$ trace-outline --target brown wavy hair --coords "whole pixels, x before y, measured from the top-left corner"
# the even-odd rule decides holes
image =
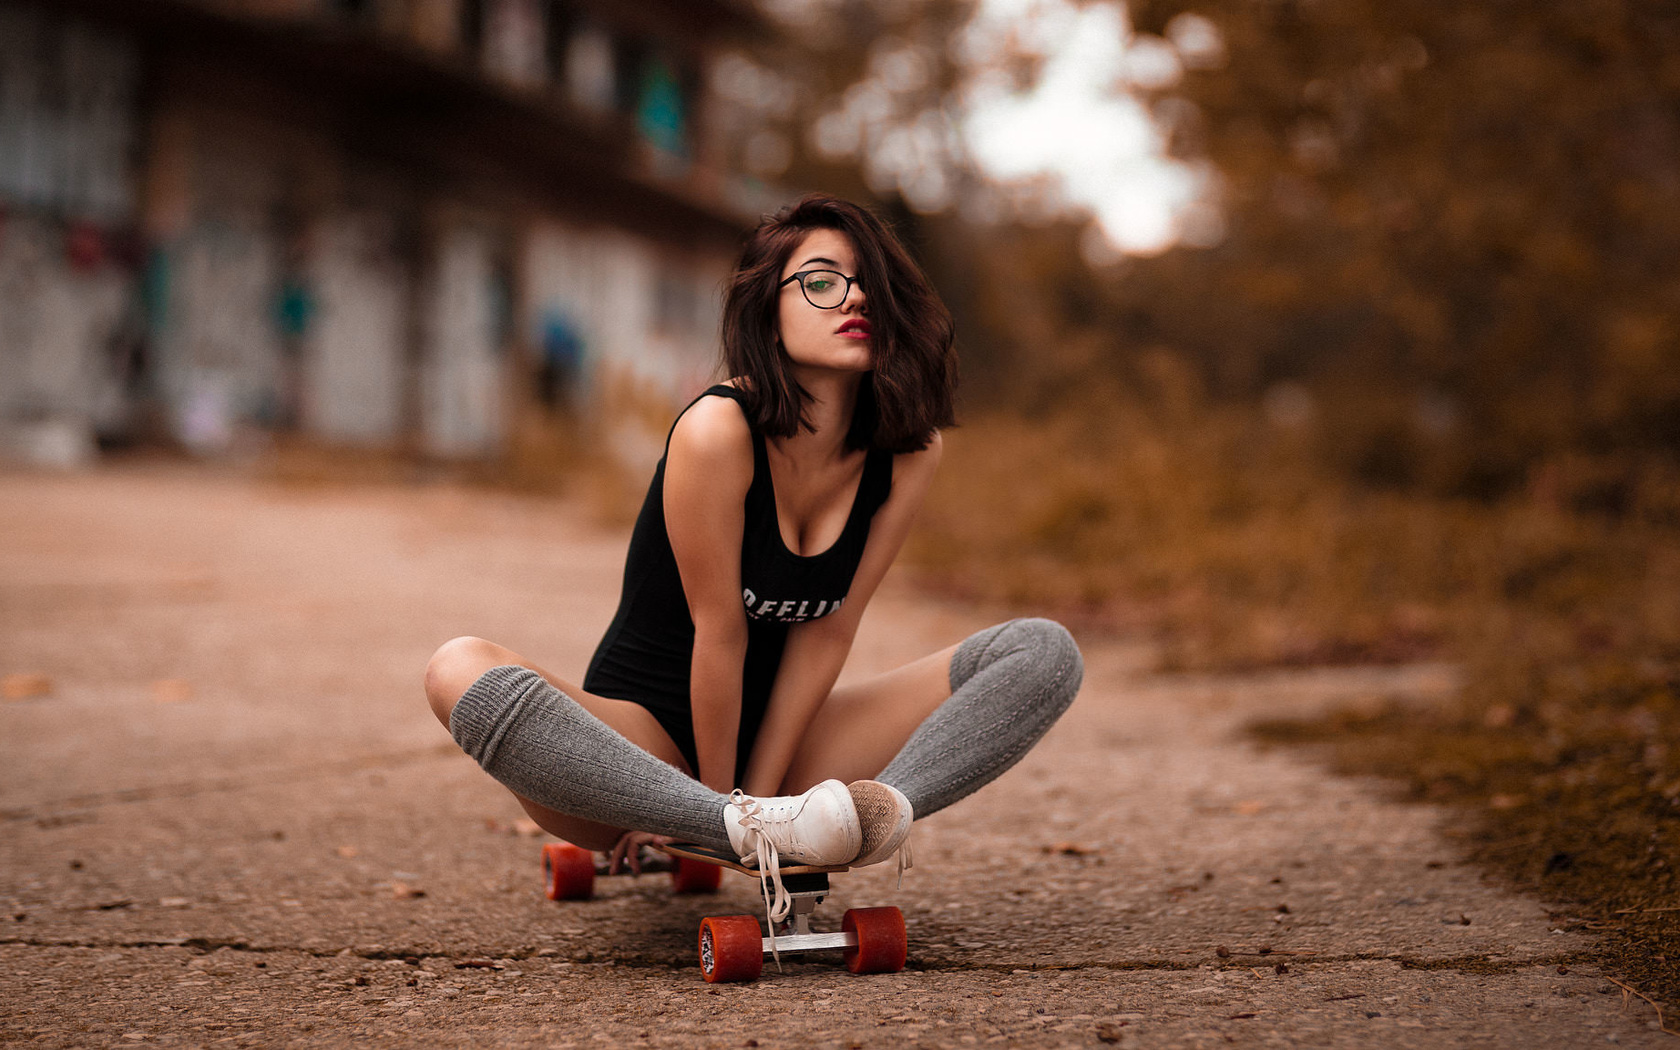
[[[722,358],[729,375],[744,377],[748,420],[766,435],[785,438],[810,425],[803,412],[810,395],[795,381],[777,329],[781,274],[791,254],[809,233],[818,229],[836,230],[849,238],[857,255],[857,277],[867,296],[867,309],[872,335],[872,369],[864,378],[846,441],[848,448],[908,452],[925,448],[936,430],[953,424],[957,368],[952,317],[916,262],[882,221],[864,207],[830,196],[812,193],[765,220],[748,238],[726,292],[722,323]]]

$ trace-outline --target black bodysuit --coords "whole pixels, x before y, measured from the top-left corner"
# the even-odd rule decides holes
[[[790,625],[828,615],[842,606],[864,550],[873,516],[891,491],[892,453],[881,450],[869,451],[850,515],[838,540],[827,550],[807,557],[792,553],[784,543],[778,521],[764,435],[753,430],[754,475],[746,496],[741,555],[741,578],[748,628],[735,781],[739,784],[766,711]],[[694,627],[666,528],[663,495],[666,460],[662,456],[633,529],[619,608],[588,668],[582,688],[600,696],[633,701],[649,710],[678,746],[697,776],[699,767],[693,731],[690,689]],[[742,392],[719,384],[699,396],[726,396],[744,404]]]

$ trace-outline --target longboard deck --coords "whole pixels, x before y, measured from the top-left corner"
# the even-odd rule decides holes
[[[736,856],[730,853],[693,843],[672,842],[655,848],[672,857],[712,864],[749,876],[760,877],[762,873],[756,868],[743,865]],[[815,865],[781,865],[781,875],[828,874],[844,872],[850,870],[848,865],[829,866]]]

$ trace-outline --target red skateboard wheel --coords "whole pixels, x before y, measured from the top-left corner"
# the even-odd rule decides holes
[[[761,974],[763,962],[762,937],[758,920],[752,915],[710,916],[702,920],[699,936],[699,953],[702,975],[708,983],[753,981]]]
[[[878,907],[846,910],[842,919],[842,932],[857,934],[857,946],[845,948],[844,961],[849,971],[858,974],[900,972],[904,967],[907,956],[907,934],[903,915],[897,907]]]
[[[568,900],[589,899],[592,895],[595,872],[594,858],[591,852],[566,842],[546,843],[542,851],[544,870],[546,895],[549,900]]]
[[[673,888],[675,894],[705,894],[714,893],[720,888],[722,868],[717,865],[677,857],[671,871]]]

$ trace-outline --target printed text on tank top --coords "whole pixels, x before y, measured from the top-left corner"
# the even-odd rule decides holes
[[[749,616],[754,619],[793,623],[822,617],[838,610],[844,603],[844,596],[833,600],[801,601],[786,600],[778,602],[773,599],[761,599],[749,588],[743,588],[743,602]]]

